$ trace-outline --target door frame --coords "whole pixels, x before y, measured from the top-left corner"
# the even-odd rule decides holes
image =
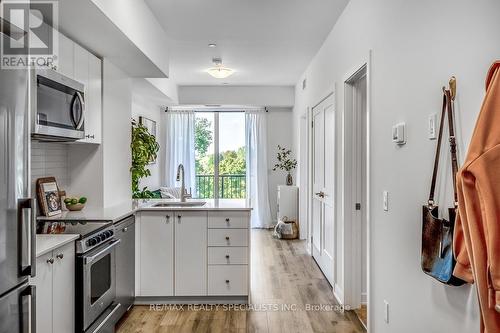
[[[370,173],[371,175],[370,150],[371,84],[371,65],[372,53],[370,49],[367,59],[346,74],[343,81],[344,85],[344,127],[343,131],[344,149],[343,155],[344,163],[344,181],[343,192],[344,204],[343,208],[344,240],[344,303],[356,307],[361,303],[362,269],[362,255],[361,250],[362,246],[361,229],[362,231],[361,219],[354,209],[355,201],[352,190],[353,179],[352,168],[356,158],[352,153],[356,147],[352,134],[358,124],[354,122],[352,115],[354,90],[351,84],[366,74],[366,121],[365,136],[366,134],[365,172],[363,176],[365,184],[365,190],[361,203],[365,202],[366,215],[367,281],[366,299],[368,310],[367,330],[370,328],[371,310],[371,263],[370,259],[371,247],[371,218]]]

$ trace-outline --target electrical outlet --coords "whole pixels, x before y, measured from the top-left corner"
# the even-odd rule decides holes
[[[388,207],[389,209],[388,203],[389,205],[388,200],[389,200],[388,195],[388,191],[383,191],[383,209],[384,211],[388,211],[389,210]]]
[[[428,120],[428,138],[431,140],[433,140],[437,138],[437,133],[436,129],[437,125],[437,116],[434,112],[434,114],[429,115]]]
[[[384,321],[387,323],[389,323],[389,304],[385,299],[384,301]]]

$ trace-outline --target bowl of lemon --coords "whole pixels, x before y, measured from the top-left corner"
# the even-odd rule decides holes
[[[84,208],[87,201],[87,197],[68,197],[64,199],[64,201],[65,205],[68,210],[73,211],[80,211]]]

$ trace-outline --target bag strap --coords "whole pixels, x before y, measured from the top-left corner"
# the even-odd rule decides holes
[[[453,108],[451,92],[449,90],[445,90],[445,93],[447,101],[448,114],[449,134],[449,140],[451,156],[452,170],[452,176],[454,195],[454,206],[458,208],[458,198],[456,180],[456,175],[458,171],[458,164],[456,144],[456,139],[455,134],[453,114],[454,112]]]
[[[454,193],[454,198],[455,208],[457,205],[457,198],[458,198],[456,186],[456,174],[458,170],[458,164],[456,150],[456,143],[454,126],[453,115],[452,100],[451,91],[443,89],[443,99],[441,117],[440,121],[437,145],[435,155],[429,198],[428,202],[429,206],[434,206],[434,199],[439,163],[440,153],[443,134],[445,117],[448,110],[449,137],[450,149],[452,161],[452,173]]]

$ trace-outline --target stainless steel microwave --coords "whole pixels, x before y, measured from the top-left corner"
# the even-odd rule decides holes
[[[51,69],[37,69],[32,71],[31,76],[31,106],[33,114],[32,119],[32,137],[36,139],[50,141],[74,141],[85,138],[85,85],[67,77]]]

